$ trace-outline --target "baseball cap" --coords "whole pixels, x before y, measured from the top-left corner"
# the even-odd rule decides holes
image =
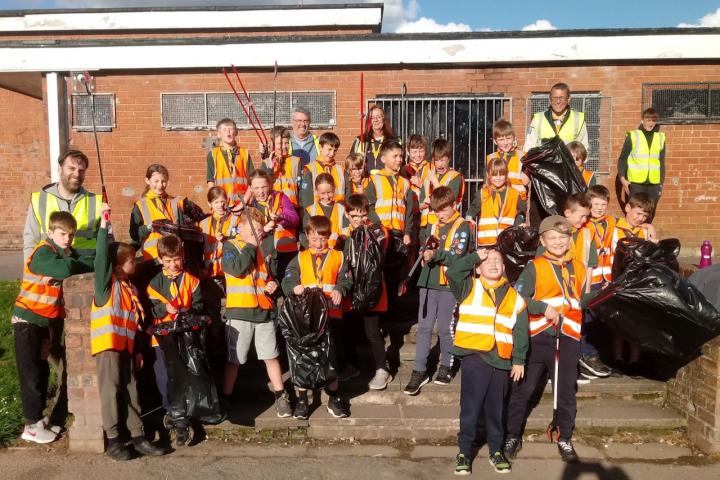
[[[559,215],[552,215],[542,220],[539,229],[539,234],[543,234],[545,232],[553,230],[565,234],[570,234],[572,230],[572,227],[568,220],[564,217]]]

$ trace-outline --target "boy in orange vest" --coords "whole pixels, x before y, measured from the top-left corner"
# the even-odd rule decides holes
[[[436,250],[426,249],[423,253],[423,266],[417,284],[420,288],[420,302],[418,314],[418,326],[415,365],[409,381],[404,390],[407,395],[416,395],[430,379],[426,374],[427,360],[431,346],[432,334],[436,321],[440,347],[440,361],[434,383],[447,386],[452,380],[452,354],[453,330],[456,302],[448,284],[446,273],[448,263],[451,259],[462,258],[467,252],[471,241],[468,223],[463,219],[455,208],[456,195],[449,187],[441,186],[434,190],[431,196],[431,207],[436,213],[438,221],[426,230],[428,236],[433,235],[440,243]]]
[[[335,156],[340,146],[340,139],[333,132],[326,132],[320,136],[319,140],[320,150],[318,157],[315,161],[309,164],[304,168],[300,192],[300,199],[302,207],[306,208],[318,200],[317,192],[313,192],[313,187],[318,176],[322,173],[327,173],[331,175],[334,181],[335,187],[334,201],[344,203],[345,198],[349,195],[350,185],[349,179],[347,173],[344,169],[342,164],[336,162]]]
[[[524,202],[527,198],[527,186],[529,183],[529,178],[522,171],[522,167],[517,150],[517,142],[515,133],[512,124],[508,121],[504,119],[499,119],[493,123],[492,131],[493,137],[493,142],[497,150],[486,157],[486,169],[494,159],[501,159],[505,161],[508,166],[508,179],[511,187],[517,191]]]
[[[498,250],[482,248],[452,262],[447,272],[450,287],[459,304],[459,319],[455,330],[453,353],[461,359],[460,431],[458,436],[459,452],[456,458],[455,474],[470,474],[478,419],[483,411],[490,455],[488,460],[497,473],[508,473],[512,467],[502,452],[504,436],[503,415],[508,379],[517,382],[523,378],[528,347],[528,319],[525,301],[505,279],[502,254]]]
[[[292,292],[296,295],[301,295],[306,288],[318,287],[322,288],[330,306],[329,316],[330,322],[342,320],[342,311],[340,307],[342,299],[350,290],[352,284],[347,275],[347,266],[342,252],[329,248],[329,240],[331,232],[331,221],[325,216],[312,216],[305,227],[305,231],[309,244],[308,249],[301,251],[296,258],[292,260],[287,269],[286,275],[282,281],[283,291]],[[348,417],[350,413],[347,405],[339,396],[339,383],[336,377],[326,386],[326,391],[329,396],[327,410],[333,417],[340,418]],[[307,390],[298,389],[298,399],[293,414],[296,419],[307,419],[309,415],[309,410]],[[331,328],[331,348],[340,339],[333,338]],[[335,369],[336,365],[330,365]]]
[[[581,299],[586,287],[586,266],[571,254],[572,227],[568,219],[557,215],[544,218],[539,227],[540,240],[545,252],[531,261],[522,272],[515,285],[515,289],[525,300],[528,306],[530,337],[530,351],[524,381],[513,386],[508,406],[507,423],[507,436],[504,447],[506,458],[514,459],[522,446],[522,429],[529,413],[530,400],[540,384],[544,385],[550,375],[558,397],[559,438],[557,444],[562,460],[566,462],[577,462],[578,458],[571,441],[577,409],[576,402],[576,388],[582,319]],[[559,378],[553,378],[556,341],[554,337],[560,328]]]
[[[584,181],[587,188],[591,188],[597,184],[597,179],[594,174],[594,172],[586,169],[585,164],[587,160],[588,153],[586,148],[581,142],[573,141],[566,145],[573,158],[576,166],[581,173]]]
[[[331,220],[331,232],[329,240],[329,247],[342,250],[348,226],[348,219],[346,218],[344,205],[335,200],[335,182],[333,177],[327,173],[321,173],[315,179],[315,193],[317,200],[312,204],[306,208],[303,217],[303,227],[306,228],[310,218],[317,215],[325,216]],[[300,242],[303,247],[307,249],[308,243],[307,236],[301,233]]]
[[[270,158],[270,163],[274,181],[273,190],[284,193],[298,212],[300,209],[299,187],[302,181],[301,158],[290,155],[291,129],[287,129],[282,127],[276,127],[270,131],[273,137],[273,152]]]
[[[228,347],[228,360],[224,374],[223,396],[227,399],[232,395],[237,377],[239,366],[246,363],[247,355],[253,340],[258,359],[265,362],[267,373],[274,391],[277,417],[290,417],[292,413],[288,395],[283,386],[282,373],[276,339],[276,329],[270,315],[274,307],[273,302],[270,297],[278,288],[278,284],[269,278],[269,268],[258,248],[258,243],[263,227],[263,215],[255,208],[247,207],[240,215],[237,230],[237,236],[225,242],[222,263],[225,274],[227,294],[225,315],[226,321],[226,336]]]
[[[25,425],[21,438],[26,441],[38,443],[50,443],[56,439],[62,428],[51,423],[49,418],[44,416],[46,402],[48,377],[47,361],[52,349],[57,351],[56,356],[64,361],[61,340],[65,315],[63,297],[62,280],[76,274],[93,271],[93,257],[81,257],[71,247],[77,227],[76,219],[70,213],[58,211],[50,215],[48,225],[48,238],[39,242],[25,261],[20,292],[14,304],[11,320],[13,327],[16,363],[20,385],[20,394]],[[60,424],[64,423],[63,413],[57,410],[63,407],[57,404],[51,415],[54,421]],[[67,389],[66,384],[58,388]]]
[[[421,216],[420,225],[421,229],[426,228],[430,225],[436,223],[436,217],[432,211],[430,204],[430,196],[435,189],[441,186],[445,186],[450,188],[455,196],[455,207],[458,211],[464,195],[465,187],[465,180],[462,174],[452,168],[450,164],[452,155],[452,146],[448,140],[441,138],[437,138],[432,144],[432,167],[426,178],[420,201],[421,202],[420,209]]]
[[[136,270],[135,249],[127,243],[119,242],[108,243],[109,208],[104,208],[98,233],[95,261],[95,294],[91,312],[91,352],[96,361],[98,386],[100,398],[103,428],[109,442],[105,454],[114,460],[130,460],[134,451],[144,455],[163,455],[167,451],[153,445],[145,438],[136,384],[135,371],[141,369],[143,364],[143,355],[136,340],[136,333],[142,329],[143,311],[136,289],[128,279]],[[132,450],[126,447],[119,430],[123,412],[127,413],[125,425],[132,439]]]
[[[200,314],[203,308],[200,280],[184,269],[184,254],[182,241],[177,235],[168,235],[159,239],[157,246],[158,254],[162,269],[149,283],[147,287],[147,293],[151,303],[151,314],[154,324],[175,320],[178,314],[185,312]],[[173,412],[168,399],[168,376],[163,353],[154,335],[150,343],[154,347],[155,355],[154,371],[157,386],[163,400],[163,405],[172,417]],[[176,444],[185,445],[189,440],[189,425],[179,424],[177,428]]]
[[[344,165],[345,170],[348,174],[348,178],[350,182],[350,194],[362,194],[367,187],[370,181],[369,175],[366,169],[366,160],[364,155],[360,153],[352,153],[346,157]]]
[[[207,153],[207,183],[208,189],[218,185],[225,190],[232,205],[244,202],[244,197],[247,191],[249,183],[248,179],[250,174],[254,171],[254,165],[247,150],[238,146],[236,140],[237,132],[236,123],[231,119],[225,118],[218,121],[216,125],[216,131],[218,139],[218,144]]]

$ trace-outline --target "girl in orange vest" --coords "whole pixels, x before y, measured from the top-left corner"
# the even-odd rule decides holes
[[[449,141],[443,138],[437,138],[432,145],[432,167],[426,178],[425,183],[423,187],[424,191],[421,200],[421,218],[420,225],[421,229],[426,228],[430,225],[437,223],[437,218],[430,206],[430,196],[435,188],[442,186],[449,187],[453,192],[455,196],[455,208],[459,211],[464,196],[465,186],[465,180],[462,174],[452,168],[450,164],[452,155],[452,146]]]
[[[515,288],[527,303],[530,322],[530,350],[524,382],[514,385],[508,406],[507,423],[507,436],[504,448],[506,456],[511,459],[516,456],[522,445],[522,430],[529,413],[528,408],[532,397],[540,384],[545,384],[549,375],[558,395],[559,440],[557,444],[562,460],[566,462],[577,462],[578,458],[571,441],[577,409],[576,402],[576,389],[582,320],[581,300],[586,288],[586,267],[569,253],[572,239],[572,227],[566,218],[556,215],[545,218],[539,226],[540,240],[546,251],[528,264],[515,284]],[[558,378],[551,378],[554,371],[556,342],[554,337],[558,328],[560,333]]]
[[[315,161],[305,166],[303,172],[302,183],[300,189],[300,197],[301,205],[306,208],[318,200],[317,192],[312,190],[318,176],[323,173],[330,174],[334,181],[335,188],[334,197],[334,201],[343,203],[350,189],[349,181],[347,173],[341,164],[336,161],[335,157],[340,145],[340,139],[333,132],[326,132],[320,136],[319,140],[320,150],[318,157]]]
[[[274,180],[273,189],[275,191],[284,193],[296,210],[300,211],[300,202],[299,187],[302,180],[301,158],[293,156],[289,153],[291,137],[291,130],[283,127],[276,127],[270,131],[273,138],[273,152],[270,158],[270,163]]]
[[[477,193],[466,214],[467,220],[476,222],[476,245],[493,245],[497,243],[497,238],[502,231],[516,224],[522,224],[524,219],[525,203],[520,197],[520,193],[515,189],[510,187],[508,176],[508,166],[504,160],[498,158],[491,160],[487,168],[485,186]]]
[[[303,218],[303,226],[306,227],[310,217],[318,215],[324,216],[330,219],[331,223],[331,234],[329,240],[329,247],[341,250],[347,233],[348,225],[348,220],[345,214],[345,209],[344,205],[335,201],[335,186],[333,177],[330,174],[324,173],[319,175],[315,180],[315,192],[318,198],[316,202],[306,208]],[[301,237],[301,244],[307,248],[307,237],[303,234]]]
[[[142,330],[143,311],[136,288],[130,283],[129,277],[134,274],[136,266],[135,249],[127,243],[117,242],[108,245],[109,208],[102,216],[98,233],[95,262],[95,296],[91,311],[91,351],[96,361],[103,428],[108,440],[106,455],[117,460],[128,460],[132,458],[132,450],[126,447],[119,430],[122,411],[127,413],[125,424],[131,435],[133,450],[144,455],[163,455],[166,451],[149,443],[144,434],[136,385],[135,372],[143,367],[143,356],[136,341],[136,333]]]
[[[350,183],[350,194],[362,194],[367,187],[370,181],[369,175],[366,170],[365,158],[362,154],[356,153],[351,153],[345,160],[345,170],[348,174]]]
[[[499,119],[493,123],[492,131],[493,137],[493,143],[498,150],[486,156],[486,168],[488,168],[491,162],[496,159],[500,159],[505,161],[508,167],[508,178],[509,186],[518,191],[520,197],[523,201],[527,200],[527,186],[530,180],[529,177],[522,172],[521,165],[517,149],[517,141],[513,126],[510,122],[504,119]]]
[[[159,220],[168,220],[175,224],[182,225],[193,224],[203,219],[205,215],[199,207],[188,199],[182,196],[173,197],[167,194],[166,190],[169,179],[169,172],[165,166],[158,164],[152,164],[147,168],[145,178],[146,187],[140,199],[135,202],[131,215],[130,224],[130,236],[135,247],[140,247],[144,260],[153,260],[158,264],[157,242],[162,236],[159,232],[152,231],[152,222]]]
[[[585,168],[585,164],[587,159],[588,153],[586,148],[581,142],[573,141],[566,145],[571,154],[579,171],[581,172],[583,179],[587,188],[593,187],[597,184],[597,180],[593,172]]]

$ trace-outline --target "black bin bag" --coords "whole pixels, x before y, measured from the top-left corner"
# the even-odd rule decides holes
[[[176,424],[188,424],[191,419],[211,424],[217,424],[224,420],[215,383],[205,351],[205,332],[209,317],[191,314],[179,314],[176,320],[153,325],[153,333],[163,354],[168,378],[167,393],[171,408],[169,415]]]
[[[720,313],[711,305],[697,288],[667,265],[654,259],[658,251],[644,244],[649,242],[642,240],[635,240],[625,243],[634,245],[632,261],[624,260],[625,270],[589,302],[588,307],[594,317],[603,322],[613,331],[645,351],[659,355],[673,361],[687,362],[696,356],[702,345],[720,334]],[[673,242],[666,242],[665,248],[672,246]],[[648,256],[639,255],[643,251],[648,252]]]
[[[348,240],[349,244],[347,261],[353,278],[352,305],[353,310],[364,312],[373,307],[380,301],[382,294],[382,281],[385,252],[382,246],[384,242],[384,231],[380,225],[371,225],[353,230]]]
[[[677,260],[681,247],[679,240],[673,238],[660,240],[657,244],[646,240],[626,237],[619,240],[615,250],[612,268],[612,274],[613,278],[617,278],[624,271],[635,263],[658,263],[666,265],[675,272],[679,272],[679,265]]]
[[[572,194],[585,192],[586,188],[582,175],[576,166],[572,156],[562,140],[557,136],[544,142],[538,147],[533,148],[522,158],[523,170],[530,178],[531,182],[530,201],[530,224],[537,227],[544,218],[553,215],[563,215],[565,200]]]
[[[505,274],[510,283],[514,283],[518,278],[520,274],[527,264],[536,256],[535,254],[539,244],[539,236],[537,228],[531,227],[515,226],[504,230],[499,235],[497,241],[497,248],[502,253],[504,258]]]
[[[336,377],[336,373],[330,362],[332,352],[328,322],[329,306],[328,301],[320,288],[306,288],[301,295],[290,294],[285,298],[278,317],[280,330],[286,341],[291,378],[293,383],[298,387],[306,389],[316,389],[325,386]]]

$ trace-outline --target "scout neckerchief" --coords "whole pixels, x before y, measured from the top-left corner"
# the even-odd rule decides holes
[[[570,108],[569,105],[561,115],[556,116],[552,109],[549,109],[550,115],[550,122],[555,129],[555,133],[558,134],[564,125],[570,117],[569,112],[570,114]]]
[[[383,144],[384,136],[382,136],[378,139],[373,138],[369,143],[371,148],[373,159],[377,160],[382,144]]]
[[[327,163],[325,162],[328,160],[323,157],[321,157],[323,161],[322,162],[319,158],[318,160],[322,168],[324,173],[326,173],[331,174],[333,168],[336,164],[334,160],[334,158],[331,162]]]
[[[148,199],[149,198],[158,210],[162,211],[166,218],[170,220],[177,221],[177,220],[173,218],[172,212],[168,209],[167,205],[167,201],[168,195],[164,193],[161,197],[149,190],[145,195]]]
[[[237,154],[237,145],[230,148],[222,146],[221,145],[221,149],[223,154],[223,158],[225,161],[229,171],[230,171],[231,177],[235,177],[236,171],[236,167],[235,158]]]
[[[506,190],[506,185],[498,189],[492,186],[489,187],[491,195],[493,209],[492,213],[496,220],[498,224],[504,210],[505,205],[508,199],[508,196]],[[502,195],[503,191],[505,191],[505,195],[503,199]]]
[[[131,299],[132,304],[137,313],[138,318],[136,323],[140,324],[144,317],[144,310],[140,301],[138,297],[137,292],[134,286],[126,279],[118,279],[122,288],[126,290],[129,294]]]
[[[319,253],[312,253],[314,259],[313,266],[313,270],[314,276],[316,280],[316,285],[323,286],[322,275],[324,268],[325,263],[329,257],[327,249]]]
[[[610,232],[608,225],[607,216],[605,215],[600,218],[596,219],[591,219],[589,223],[593,228],[597,240],[596,245],[599,245],[598,252],[601,255],[605,253],[605,247],[604,247],[607,237]]]
[[[552,257],[546,251],[543,255],[550,263],[559,267],[561,271],[561,279],[557,279],[557,273],[553,267],[552,271],[557,281],[561,288],[562,293],[569,306],[571,305],[570,298],[579,298],[578,292],[575,292],[574,284],[571,280],[571,276],[567,266],[571,259],[569,250],[562,259],[559,259]]]

